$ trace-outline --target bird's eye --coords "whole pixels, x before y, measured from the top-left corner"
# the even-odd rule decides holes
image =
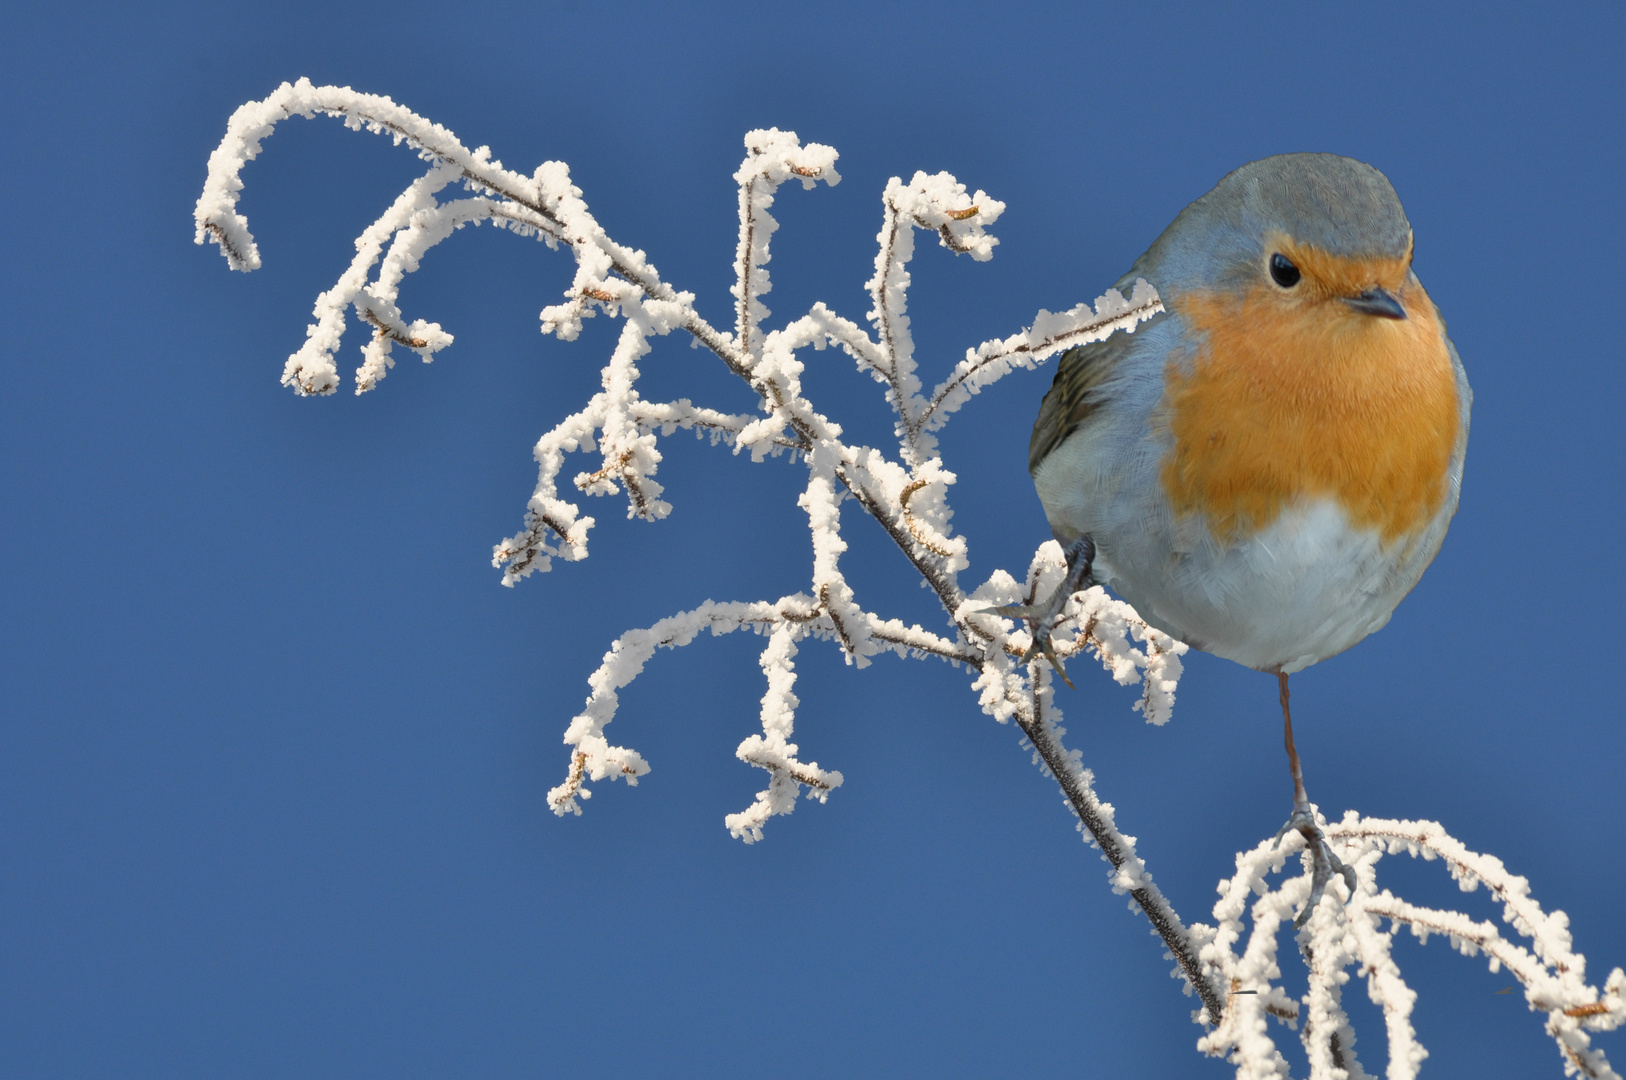
[[[1284,288],[1290,288],[1296,285],[1301,278],[1301,272],[1288,258],[1278,252],[1271,256],[1269,263],[1269,268],[1272,279],[1280,286]]]

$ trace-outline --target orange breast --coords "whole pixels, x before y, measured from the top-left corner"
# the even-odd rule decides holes
[[[1346,260],[1286,243],[1282,245],[1305,274],[1300,287],[1287,291],[1264,284],[1241,296],[1191,292],[1168,297],[1165,302],[1203,336],[1188,366],[1170,362],[1164,404],[1174,443],[1160,470],[1164,489],[1178,516],[1205,515],[1210,530],[1223,541],[1239,540],[1269,525],[1288,504],[1301,497],[1332,496],[1355,525],[1378,529],[1385,543],[1414,534],[1430,523],[1446,498],[1448,471],[1460,426],[1456,382],[1440,321],[1422,286],[1408,282],[1407,260]],[[1338,299],[1378,284],[1388,289],[1406,308],[1408,319],[1394,320],[1357,312]]]

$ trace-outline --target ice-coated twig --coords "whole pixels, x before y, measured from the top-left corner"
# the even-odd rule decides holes
[[[984,229],[1002,214],[1006,206],[980,190],[968,197],[965,187],[946,172],[930,175],[918,171],[908,185],[893,177],[883,195],[884,214],[874,275],[866,285],[873,305],[867,316],[878,331],[879,356],[854,355],[856,359],[887,387],[886,398],[898,416],[897,431],[904,463],[914,469],[924,462],[935,449],[934,441],[922,430],[926,402],[921,400],[907,305],[907,292],[911,279],[906,267],[914,255],[914,232],[919,228],[937,233],[941,246],[983,262],[991,258],[997,239]]]
[[[830,791],[844,782],[841,772],[821,770],[816,763],[801,763],[797,758],[798,745],[788,741],[793,729],[794,711],[799,701],[793,691],[796,642],[808,624],[786,619],[772,630],[760,663],[769,682],[760,713],[765,734],[747,736],[735,753],[740,760],[762,768],[770,774],[770,784],[745,811],[725,816],[725,824],[731,834],[750,843],[763,838],[762,826],[769,816],[791,813],[800,790],[805,787],[809,797],[824,802]]]
[[[1267,1017],[1298,1024],[1314,1077],[1366,1077],[1354,1054],[1354,1034],[1339,998],[1351,971],[1366,978],[1368,996],[1385,1016],[1388,1080],[1414,1078],[1426,1054],[1409,1019],[1416,996],[1403,980],[1391,950],[1395,930],[1404,926],[1422,942],[1438,933],[1466,956],[1484,953],[1493,972],[1504,968],[1522,984],[1530,1009],[1547,1015],[1546,1029],[1559,1048],[1566,1074],[1606,1080],[1620,1080],[1601,1051],[1591,1046],[1591,1034],[1626,1025],[1626,973],[1616,967],[1599,988],[1585,982],[1585,958],[1574,951],[1563,912],[1546,913],[1530,896],[1526,879],[1508,873],[1499,859],[1470,851],[1436,823],[1362,818],[1352,810],[1340,821],[1323,826],[1330,842],[1357,875],[1355,896],[1325,897],[1297,938],[1311,974],[1309,991],[1301,1001],[1292,1001],[1280,986],[1276,954],[1278,934],[1308,897],[1308,862],[1300,839],[1278,848],[1269,839],[1237,858],[1237,874],[1220,884],[1215,927],[1193,925],[1203,965],[1238,992],[1222,1021],[1198,1042],[1207,1054],[1230,1057],[1240,1077],[1286,1076],[1286,1065],[1267,1033]],[[1494,922],[1411,904],[1377,885],[1377,865],[1384,856],[1401,853],[1442,862],[1464,892],[1484,885],[1502,906],[1502,923],[1530,945],[1509,940]],[[1268,879],[1297,854],[1307,873],[1272,888]],[[1245,935],[1244,914],[1253,924]]]
[[[1031,328],[1005,339],[988,341],[972,350],[934,391],[921,412],[921,427],[929,432],[945,424],[950,416],[981,390],[1017,368],[1030,369],[1059,351],[1104,339],[1117,331],[1130,332],[1141,322],[1164,310],[1156,290],[1143,279],[1137,279],[1127,301],[1117,289],[1109,289],[1093,306],[1086,302],[1060,314],[1040,310]]]
[[[1053,699],[1053,675],[1047,662],[1036,658],[1023,669],[1019,662],[1030,643],[1028,632],[1009,633],[1010,620],[987,614],[987,608],[1017,601],[1029,603],[1055,589],[1067,568],[1060,545],[1051,540],[1037,551],[1023,589],[1005,571],[998,571],[962,605],[961,614],[977,619],[978,625],[999,624],[1001,628],[988,636],[981,672],[975,683],[983,710],[1001,722],[1014,720],[1032,748],[1035,762],[1057,781],[1082,833],[1110,866],[1113,891],[1131,895],[1132,907],[1143,912],[1177,964],[1175,973],[1204,1006],[1198,1015],[1219,1016],[1225,1009],[1213,974],[1201,964],[1194,939],[1137,854],[1135,838],[1117,829],[1114,808],[1095,795],[1093,772],[1082,765],[1082,752],[1064,748],[1061,714]],[[1068,600],[1054,636],[1055,653],[1064,661],[1089,650],[1121,685],[1143,684],[1143,698],[1136,706],[1150,722],[1160,724],[1168,720],[1186,646],[1144,623],[1130,606],[1109,597],[1097,586]],[[1143,642],[1145,649],[1134,648],[1131,639]]]
[[[925,395],[913,349],[907,301],[916,230],[931,231],[949,251],[987,260],[998,240],[988,232],[1005,205],[941,172],[887,184],[867,316],[875,335],[821,303],[777,329],[765,329],[774,198],[785,181],[839,183],[836,151],[775,129],[748,132],[737,182],[739,210],[732,330],[716,329],[696,312],[693,295],[665,282],[643,253],[607,236],[559,161],[523,176],[390,99],[300,80],[236,110],[215,153],[195,212],[196,242],[215,241],[234,269],[257,269],[261,256],[238,206],[244,167],[283,118],[323,114],[410,145],[430,165],[356,241],[357,255],[336,284],[318,298],[305,345],[288,360],[283,381],[302,394],[331,394],[339,383],[334,358],[350,307],[370,330],[356,391],[378,385],[400,344],[428,359],[453,341],[437,324],[406,320],[396,305],[400,283],[430,249],[465,225],[489,223],[570,251],[576,266],[562,301],[541,310],[542,331],[574,341],[585,319],[603,315],[623,322],[596,395],[537,441],[538,478],[520,532],[494,549],[504,585],[586,555],[593,521],[558,486],[569,453],[597,455],[573,480],[582,495],[626,494],[629,516],[654,521],[671,511],[658,482],[659,439],[684,429],[759,461],[787,458],[807,471],[797,499],[808,518],[812,566],[807,589],[771,602],[708,602],[617,638],[592,678],[585,708],[568,724],[565,780],[547,795],[556,814],[579,814],[594,782],[619,778],[631,785],[650,772],[649,761],[605,738],[624,688],[660,648],[681,648],[702,634],[751,630],[765,636],[761,730],[740,742],[737,758],[768,773],[768,787],[724,825],[747,843],[761,839],[768,818],[792,811],[800,792],[824,802],[843,776],[801,759],[795,742],[795,656],[802,640],[829,640],[859,667],[879,656],[940,659],[967,669],[981,708],[1001,723],[1015,722],[1036,762],[1059,786],[1080,830],[1110,866],[1109,884],[1147,917],[1208,1028],[1198,1048],[1233,1061],[1241,1078],[1287,1076],[1287,1065],[1268,1033],[1271,1020],[1299,1027],[1313,1077],[1367,1078],[1341,995],[1353,968],[1385,1016],[1389,1080],[1413,1077],[1425,1055],[1409,1020],[1414,999],[1391,955],[1394,931],[1446,935],[1459,950],[1514,972],[1560,1048],[1566,1071],[1596,1078],[1617,1078],[1590,1035],[1626,1024],[1626,976],[1617,967],[1600,988],[1589,985],[1561,912],[1545,913],[1496,858],[1471,852],[1433,823],[1369,820],[1352,813],[1324,830],[1358,878],[1354,897],[1325,897],[1296,938],[1308,970],[1308,991],[1296,1001],[1282,989],[1277,940],[1310,891],[1310,870],[1294,833],[1280,849],[1267,842],[1236,857],[1236,873],[1221,884],[1214,926],[1183,923],[1083,766],[1081,751],[1066,748],[1049,660],[1026,658],[1031,630],[986,610],[1050,594],[1067,569],[1059,544],[1040,544],[1022,582],[996,569],[968,596],[958,578],[969,565],[969,539],[953,529],[949,493],[956,476],[943,465],[934,435],[980,388],[1067,348],[1134,329],[1163,310],[1155,289],[1143,280],[1057,315],[1041,310],[1029,329],[977,346]],[[1146,624],[1133,609],[1093,587],[1067,599],[1051,632],[1056,657],[1094,656],[1117,683],[1143,687],[1136,709],[1154,725],[1169,721],[1186,647]],[[888,537],[943,606],[944,627],[933,630],[882,617],[858,596],[841,571],[848,501]],[[685,400],[647,401],[638,393],[639,363],[657,339],[679,329],[713,354],[757,396],[757,413],[730,414]],[[895,417],[896,453],[845,442],[839,422],[818,410],[802,388],[805,352],[836,346],[879,383]],[[1465,890],[1483,883],[1503,906],[1504,924],[1529,945],[1509,940],[1495,924],[1411,904],[1377,887],[1378,860],[1398,851],[1443,860]],[[1272,887],[1269,878],[1298,853],[1305,871]],[[473,194],[443,200],[454,182]]]
[[[838,155],[832,148],[816,144],[803,147],[795,134],[769,129],[753,131],[745,139],[748,154],[734,178],[739,187],[741,229],[737,253],[736,282],[731,291],[736,298],[737,316],[735,344],[749,355],[759,355],[762,345],[760,322],[770,314],[759,299],[771,289],[768,269],[769,242],[778,225],[769,212],[777,187],[793,176],[801,180],[804,189],[811,190],[819,178],[834,186],[841,180],[834,166]]]
[[[356,240],[357,255],[334,287],[318,297],[313,312],[316,322],[308,327],[306,343],[287,359],[282,382],[304,394],[329,393],[338,385],[338,375],[333,356],[345,331],[345,310],[353,304],[360,317],[375,327],[375,340],[398,340],[420,350],[427,357],[452,340],[438,328],[421,325],[402,327],[390,294],[378,297],[367,289],[367,275],[379,259],[386,241],[409,227],[416,215],[436,208],[435,195],[458,176],[456,169],[438,163],[424,176],[413,182],[381,217]],[[369,357],[368,368],[375,362]]]

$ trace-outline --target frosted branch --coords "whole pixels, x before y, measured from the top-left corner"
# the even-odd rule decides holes
[[[556,814],[581,813],[579,800],[592,796],[584,781],[622,778],[635,787],[638,778],[649,772],[649,764],[635,751],[609,745],[602,732],[614,718],[619,704],[618,691],[635,679],[658,648],[676,649],[690,643],[703,629],[719,635],[745,628],[762,629],[817,620],[818,613],[809,597],[793,595],[774,605],[759,603],[705,604],[694,610],[666,618],[646,629],[630,631],[618,638],[589,682],[592,692],[583,711],[573,719],[566,732],[564,742],[574,748],[566,781],[549,792],[548,801]]]
[[[866,285],[873,305],[867,316],[878,330],[878,355],[854,353],[860,364],[887,386],[887,399],[898,415],[897,430],[905,463],[918,467],[935,449],[934,441],[924,436],[921,425],[925,404],[921,399],[907,308],[907,291],[911,281],[907,268],[914,254],[914,229],[937,232],[940,244],[957,253],[967,253],[980,262],[990,259],[997,239],[983,230],[1002,214],[1006,206],[979,190],[973,196],[947,172],[931,176],[918,171],[907,186],[893,177],[883,196],[884,215],[874,275]]]
[[[1108,290],[1093,306],[1085,302],[1059,315],[1041,309],[1032,327],[1008,338],[988,341],[969,351],[947,379],[936,388],[921,413],[922,428],[928,432],[944,425],[950,416],[981,390],[1017,368],[1031,369],[1059,351],[1104,339],[1116,332],[1133,332],[1138,324],[1165,310],[1155,289],[1143,279],[1137,279],[1128,300],[1116,289]]]
[[[1277,937],[1309,895],[1309,861],[1297,832],[1279,848],[1270,840],[1237,857],[1237,875],[1219,884],[1221,898],[1214,908],[1217,927],[1192,926],[1203,964],[1233,991],[1221,1023],[1198,1042],[1206,1053],[1230,1058],[1241,1077],[1286,1076],[1286,1065],[1269,1036],[1267,1017],[1304,1025],[1301,1034],[1314,1077],[1367,1076],[1354,1056],[1354,1035],[1339,998],[1351,967],[1366,977],[1368,996],[1383,1012],[1388,1044],[1386,1075],[1392,1080],[1413,1078],[1428,1052],[1419,1044],[1409,1018],[1416,994],[1405,983],[1391,951],[1395,931],[1403,925],[1422,942],[1438,934],[1466,956],[1484,954],[1492,971],[1505,969],[1522,984],[1530,1010],[1546,1014],[1546,1029],[1560,1050],[1566,1074],[1619,1080],[1601,1051],[1591,1047],[1591,1033],[1613,1030],[1626,1022],[1626,973],[1614,968],[1600,989],[1585,982],[1585,958],[1574,951],[1563,912],[1545,913],[1530,896],[1527,880],[1508,873],[1499,859],[1470,851],[1436,823],[1364,819],[1352,811],[1324,830],[1340,857],[1357,872],[1354,897],[1325,897],[1296,939],[1311,969],[1310,989],[1303,1001],[1292,1001],[1278,984]],[[1483,885],[1502,906],[1502,923],[1530,945],[1509,940],[1495,923],[1411,904],[1377,885],[1377,864],[1385,855],[1401,854],[1441,861],[1465,893]],[[1268,878],[1297,855],[1305,871],[1272,889]],[[1244,934],[1245,912],[1253,927]]]
[[[762,345],[759,323],[770,314],[759,300],[771,290],[768,270],[769,242],[778,225],[769,212],[777,187],[792,177],[800,179],[805,190],[811,190],[820,178],[833,187],[841,181],[834,165],[839,155],[830,147],[817,144],[801,145],[795,134],[772,129],[751,131],[744,137],[748,155],[733,178],[739,186],[740,230],[737,254],[737,280],[731,291],[736,298],[737,320],[735,342],[745,353],[757,355]]]
[[[1286,1076],[1287,1065],[1270,1037],[1271,1020],[1299,1027],[1314,1077],[1366,1078],[1340,994],[1354,968],[1385,1017],[1389,1080],[1413,1077],[1425,1055],[1410,1022],[1413,999],[1390,948],[1396,928],[1437,936],[1516,975],[1572,1074],[1616,1078],[1591,1036],[1626,1024],[1626,976],[1617,967],[1599,988],[1588,984],[1562,912],[1545,913],[1496,858],[1471,852],[1433,823],[1370,820],[1351,813],[1325,832],[1358,877],[1355,897],[1324,899],[1297,938],[1308,972],[1308,991],[1296,1001],[1282,989],[1277,939],[1310,892],[1310,871],[1270,884],[1303,846],[1298,835],[1236,856],[1236,875],[1221,883],[1212,926],[1183,923],[1075,750],[1067,749],[1049,660],[1026,659],[1032,631],[987,609],[1048,595],[1067,569],[1059,544],[1040,544],[1022,581],[997,568],[968,597],[959,578],[970,565],[970,538],[955,531],[949,495],[957,479],[940,458],[934,434],[986,385],[1072,346],[1131,331],[1164,309],[1145,280],[1060,314],[1039,311],[1030,328],[973,348],[931,392],[924,395],[907,312],[916,229],[930,231],[948,251],[985,261],[998,242],[988,231],[1005,205],[943,173],[891,180],[885,188],[866,328],[821,304],[777,329],[765,329],[776,192],[788,181],[839,183],[836,151],[775,129],[749,132],[736,180],[740,228],[734,252],[733,330],[717,330],[695,311],[694,296],[664,281],[642,251],[617,243],[599,226],[563,163],[547,162],[523,176],[390,99],[300,80],[234,112],[195,209],[195,240],[215,242],[235,270],[257,269],[261,255],[239,207],[243,170],[283,118],[324,114],[411,146],[430,165],[356,241],[356,255],[334,286],[317,298],[306,342],[287,362],[283,381],[302,394],[331,394],[339,383],[334,357],[351,308],[371,332],[355,384],[362,393],[386,377],[397,344],[430,359],[453,340],[438,324],[407,319],[398,308],[399,285],[429,251],[466,225],[486,223],[569,250],[575,265],[561,302],[542,308],[542,332],[574,341],[588,317],[622,321],[595,395],[536,442],[537,478],[521,531],[494,549],[506,586],[561,560],[584,560],[595,519],[559,490],[568,454],[595,455],[572,477],[579,496],[626,495],[629,517],[655,522],[672,512],[657,477],[661,439],[683,429],[758,462],[773,459],[807,471],[797,499],[807,518],[810,550],[783,560],[812,566],[805,590],[771,602],[707,602],[618,638],[590,678],[587,702],[567,727],[565,779],[547,795],[556,814],[579,814],[595,783],[619,778],[634,786],[652,767],[642,755],[605,737],[626,688],[660,648],[679,649],[702,635],[749,630],[764,635],[761,733],[745,737],[735,756],[768,774],[768,786],[724,825],[746,843],[762,839],[768,819],[792,811],[801,792],[823,803],[842,782],[842,774],[801,760],[795,734],[795,656],[804,640],[828,640],[858,667],[880,656],[942,660],[965,669],[981,709],[1001,723],[1014,722],[1038,766],[1057,782],[1080,831],[1107,863],[1109,885],[1146,916],[1208,1028],[1198,1048],[1233,1061],[1241,1077]],[[1050,630],[1058,659],[1093,658],[1116,683],[1142,687],[1136,708],[1149,724],[1169,721],[1186,647],[1147,625],[1132,608],[1093,587],[1067,599]],[[933,630],[883,617],[845,578],[840,563],[851,541],[847,508],[875,523],[941,605],[943,625]],[[895,418],[896,452],[849,444],[838,421],[815,407],[801,383],[807,356],[837,346],[877,383]],[[648,402],[638,393],[639,363],[672,331],[684,331],[753,392],[753,412],[726,413],[684,399]],[[1443,861],[1464,890],[1484,884],[1503,907],[1503,925],[1414,905],[1377,886],[1378,861],[1399,852]],[[473,194],[442,199],[453,183]]]
[[[794,711],[800,700],[794,695],[796,641],[806,631],[807,621],[785,620],[773,628],[760,662],[769,684],[763,698],[761,716],[764,734],[746,737],[735,753],[740,760],[767,770],[770,776],[769,788],[759,793],[753,805],[743,812],[725,816],[725,824],[731,834],[750,843],[762,839],[762,824],[771,816],[793,812],[799,791],[805,787],[809,797],[824,803],[830,791],[844,782],[840,772],[821,770],[816,763],[801,763],[797,758],[798,746],[788,741],[793,729]]]

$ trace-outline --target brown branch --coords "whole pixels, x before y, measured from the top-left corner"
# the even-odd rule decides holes
[[[1597,1077],[1599,1074],[1587,1067],[1586,1063],[1576,1051],[1558,1039],[1559,1048],[1573,1065],[1578,1073],[1590,1077]],[[1553,1031],[1549,1029],[1549,1035],[1555,1035]]]
[[[890,202],[886,202],[888,223],[880,263],[885,268],[878,271],[877,287],[874,296],[877,329],[886,363],[883,374],[889,386],[895,409],[903,428],[905,449],[912,455],[918,427],[908,414],[903,388],[897,374],[897,347],[886,298],[888,278],[892,267],[900,223],[900,210]],[[916,463],[910,460],[911,468]]]
[[[620,473],[624,477],[634,452],[630,448],[618,454],[613,462],[607,461],[601,469],[594,472],[578,478],[575,482],[577,488],[584,491],[589,487],[599,482],[607,480],[612,472]]]
[[[833,789],[832,785],[815,774],[807,770],[805,766],[794,766],[786,767],[776,762],[762,759],[755,755],[742,755],[742,760],[765,769],[771,773],[784,773],[799,783],[819,790],[828,791]]]
[[[686,314],[684,328],[778,409],[786,404],[776,387],[752,377],[748,340],[743,335],[733,348],[714,327],[691,309]],[[570,238],[565,223],[549,212],[543,204],[526,197],[522,191],[510,190],[495,180],[478,175],[468,167],[460,167],[460,174],[465,181],[537,214],[556,237],[574,248],[584,246],[588,238]],[[670,301],[677,300],[677,292],[657,278],[650,280],[626,258],[621,247],[605,236],[603,249],[610,257],[613,271],[636,287],[648,298]],[[405,141],[434,155],[443,162],[453,163],[450,155],[417,139],[400,126],[358,111],[365,119]],[[816,440],[804,423],[792,417],[791,425],[809,446]],[[746,245],[746,273],[741,280],[748,282],[750,248]],[[337,109],[328,111],[349,115],[349,111]],[[218,232],[218,227],[210,225],[211,230]],[[749,307],[741,307],[742,315]]]
[[[565,543],[570,543],[567,526],[544,513],[540,514],[530,511],[527,515],[528,519],[526,533],[528,543],[522,548],[516,548],[505,544],[497,553],[497,557],[501,562],[508,563],[508,573],[520,571],[531,565],[542,551],[542,534],[550,529]]]
[[[408,337],[404,331],[387,323],[370,308],[363,307],[361,311],[362,318],[373,327],[376,335],[382,337],[386,337],[399,344],[413,348],[425,348],[428,344],[427,339]]]
[[[907,636],[891,633],[884,628],[871,626],[870,637],[934,655],[943,659],[966,664],[980,671],[984,657],[982,652],[962,643],[944,641],[942,646],[910,640]]]
[[[749,352],[751,344],[749,334],[749,319],[751,294],[750,285],[755,220],[751,204],[751,197],[755,187],[755,176],[740,187],[742,230],[740,263],[738,269],[738,279],[740,286],[740,295],[738,299],[736,340],[742,352]]]
[[[1058,783],[1074,812],[1093,838],[1115,873],[1123,866],[1126,857],[1114,831],[1100,816],[1099,803],[1092,792],[1076,777],[1071,760],[1042,719],[1040,700],[1036,692],[1032,696],[1031,719],[1016,718],[1018,724]],[[1206,976],[1180,919],[1167,900],[1154,888],[1142,887],[1129,892],[1180,966],[1185,978],[1205,1007],[1210,1024],[1218,1025],[1223,1018],[1224,1001]],[[1030,667],[1030,681],[1036,681],[1039,674]]]
[[[829,595],[829,585],[826,583],[819,586],[818,595],[822,611],[830,620],[843,651],[850,656],[855,655],[855,648],[849,631],[831,607]]]
[[[523,191],[511,189],[496,179],[481,175],[468,166],[459,165],[459,175],[471,186],[499,197],[536,214],[543,222],[524,222],[544,230],[575,249],[589,242],[585,237],[571,238],[564,222]],[[733,350],[717,331],[692,310],[685,321],[685,328],[736,372],[752,384],[745,352],[746,342],[741,342],[739,351]],[[450,151],[429,144],[399,125],[360,109],[318,106],[318,110],[332,116],[358,116],[367,123],[392,134],[397,140],[431,155],[441,163],[456,164]],[[671,301],[677,300],[677,292],[657,278],[651,280],[632,265],[621,247],[605,237],[605,252],[610,256],[612,269],[650,298]],[[228,243],[221,226],[211,220],[202,224],[240,262],[243,256]],[[307,393],[315,393],[314,385],[301,383]],[[503,217],[523,221],[508,212]],[[285,117],[294,115],[282,106]]]
[[[1015,355],[1027,354],[1056,347],[1069,340],[1095,332],[1108,323],[1138,315],[1161,305],[1161,298],[1150,303],[1132,307],[1110,318],[1093,321],[1085,325],[1047,339],[1039,344],[1026,343],[979,359],[963,371],[957,371],[937,389],[920,418],[922,430],[929,425],[929,421],[949,395],[972,376],[996,361],[1001,361]]]
[[[226,252],[233,263],[244,263],[244,257],[240,250],[230,242],[223,228],[213,221],[205,221],[203,226],[206,231],[213,235],[218,245]]]
[[[953,556],[953,552],[937,545],[932,538],[925,535],[925,529],[917,520],[909,509],[908,503],[913,494],[929,485],[930,481],[925,479],[917,479],[905,487],[900,494],[900,506],[904,520],[909,532],[920,545],[938,556],[946,558]]]
[[[553,240],[568,243],[568,239],[563,234],[562,227],[554,220],[545,218],[540,222],[528,219],[509,210],[500,203],[493,202],[490,207],[490,213],[493,218],[498,218],[535,229],[546,234]]]
[[[630,467],[634,453],[633,449],[625,449],[612,461],[608,460],[600,470],[577,478],[575,485],[584,492],[594,484],[609,480],[612,472],[617,473],[638,517],[648,520],[650,515],[649,498],[643,489],[643,477]]]
[[[936,594],[952,622],[954,613],[963,601],[963,595],[957,586],[936,567],[919,557],[912,543],[912,534],[893,519],[884,506],[862,485],[853,480],[843,466],[835,470],[836,477],[868,513],[887,533]]]
[[[659,417],[646,412],[639,412],[637,407],[644,402],[634,402],[632,410],[636,415],[634,421],[640,430],[648,432],[670,424],[679,429],[698,429],[718,433],[726,437],[739,435],[739,430],[724,423],[699,417],[692,417],[684,419],[674,419]],[[805,451],[809,448],[803,440],[790,438],[780,435],[771,440],[776,446],[795,451]]]
[[[962,241],[954,235],[949,225],[945,223],[934,230],[928,223],[919,217],[914,217],[915,222],[924,230],[937,232],[945,246],[957,254],[968,253],[974,249],[973,245]],[[948,212],[948,216],[955,221],[964,220],[978,213],[981,208],[974,206],[965,210]]]
[[[565,784],[566,798],[572,798],[580,791],[585,777],[585,768],[588,757],[587,753],[578,749],[573,753]]]
[[[1017,722],[1061,787],[1076,815],[1089,831],[1116,872],[1126,858],[1112,830],[1102,821],[1094,795],[1079,782],[1063,749],[1044,724],[1036,693],[1029,709],[1019,710]],[[771,408],[784,411],[786,403],[778,385],[754,377],[748,330],[750,258],[754,239],[748,213],[742,265],[738,340],[732,343],[691,308],[686,312],[683,327],[750,385]],[[1143,886],[1130,893],[1172,954],[1205,1007],[1211,1023],[1218,1023],[1224,1012],[1223,1002],[1204,974],[1176,913],[1158,891]],[[838,465],[835,476],[881,526],[931,587],[951,618],[964,599],[959,587],[915,551],[916,534],[907,521],[902,527],[875,497]],[[907,437],[906,450],[945,395],[978,368],[961,373],[938,395],[919,418],[909,418],[896,374],[896,348],[884,301],[890,256],[879,273],[877,316],[891,370],[885,372]],[[459,166],[460,175],[473,187],[490,192],[536,214],[545,224],[535,225],[577,249],[588,244],[587,237],[569,238],[565,224],[541,204],[466,166]],[[614,271],[652,299],[676,301],[673,288],[635,267],[623,249],[605,237],[602,245]],[[398,125],[362,112],[363,119],[446,162],[454,161],[449,154],[418,139]],[[798,448],[807,449],[819,440],[807,422],[791,414],[787,421],[801,441]],[[579,750],[573,755],[567,786],[572,795],[581,785],[588,756]],[[951,250],[961,254],[970,250],[946,224],[936,231]],[[897,235],[898,211],[889,206],[892,219],[886,248],[889,257]],[[567,532],[545,516],[537,515],[534,523],[565,537]],[[968,621],[954,623],[964,636],[987,637]],[[851,644],[838,620],[831,616],[832,626],[850,652]],[[204,226],[228,249],[221,227],[208,221]],[[806,614],[808,620],[829,613],[827,591],[821,593],[825,611]],[[980,658],[954,654],[953,658],[981,667]],[[1093,329],[1087,326],[1045,344],[1046,346]],[[962,221],[978,211],[973,207],[950,216]],[[323,109],[331,114],[356,115],[349,109]],[[526,559],[534,559],[537,546],[526,548]],[[755,182],[742,187],[742,201]],[[601,301],[605,298],[589,290],[585,294]],[[779,616],[800,621],[800,613]],[[1021,346],[1015,352],[1032,351],[1032,346]],[[797,175],[811,175],[810,171],[797,168]]]

